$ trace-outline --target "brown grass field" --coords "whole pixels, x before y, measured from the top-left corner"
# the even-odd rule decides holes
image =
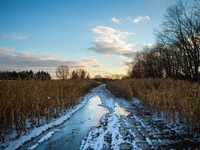
[[[33,80],[31,81],[0,81],[0,88],[0,135],[7,133],[11,131],[16,130],[19,134],[27,131],[27,119],[30,124],[29,128],[40,126],[51,121],[51,119],[59,117],[68,108],[76,104],[81,97],[88,93],[91,88],[100,84],[92,80],[69,80],[65,81],[61,80],[53,81],[39,81]],[[125,79],[123,80],[108,81],[107,88],[118,97],[122,97],[128,99],[132,99],[132,97],[136,97],[159,114],[160,112],[164,112],[164,116],[166,120],[173,120],[174,123],[178,121],[188,124],[189,129],[198,133],[200,130],[200,85],[196,83],[192,84],[186,81],[180,81],[165,79]]]
[[[14,128],[19,134],[22,132],[26,132],[26,123],[28,119],[31,124],[29,128],[42,125],[42,124],[47,123],[53,118],[59,117],[57,116],[71,106],[75,105],[81,97],[88,93],[91,88],[97,86],[98,84],[97,82],[90,80],[71,80],[63,81],[65,80],[53,81],[38,81],[35,80],[31,81],[1,81],[0,84],[0,130],[1,134],[7,132],[12,131]]]
[[[164,116],[167,121],[173,119],[174,124],[179,118],[179,121],[187,124],[190,129],[196,132],[200,131],[200,85],[197,83],[192,83],[185,81],[181,81],[166,79],[125,79],[123,80],[118,80],[109,82],[107,86],[109,90],[113,92],[117,96],[122,97],[127,99],[131,99],[132,97],[136,97],[140,99],[145,104],[153,109],[159,113],[164,111],[165,116]],[[176,117],[178,113],[178,118]]]

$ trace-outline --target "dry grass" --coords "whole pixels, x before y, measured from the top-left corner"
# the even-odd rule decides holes
[[[5,132],[12,131],[13,128],[16,129],[19,134],[22,132],[26,132],[26,126],[27,120],[30,120],[30,128],[36,126],[40,126],[41,124],[49,122],[53,118],[57,117],[65,110],[69,107],[77,103],[78,100],[88,92],[92,87],[97,86],[97,82],[90,80],[79,80],[57,81],[37,81],[1,81],[0,84],[0,133]]]
[[[190,128],[194,131],[199,131],[200,127],[200,85],[196,83],[192,84],[186,81],[179,81],[163,79],[129,79],[125,80],[112,81],[108,83],[108,88],[112,91],[118,96],[121,96],[130,100],[132,97],[136,97],[143,101],[144,103],[154,109],[158,112],[164,112],[166,119],[173,118],[173,122],[177,122],[177,119],[181,122],[187,123]],[[177,117],[178,112],[178,118]]]

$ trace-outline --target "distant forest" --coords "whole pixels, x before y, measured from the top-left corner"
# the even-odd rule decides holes
[[[7,71],[0,71],[0,80],[29,80],[33,79],[40,80],[50,80],[51,78],[50,74],[48,72],[40,71],[39,71],[35,73],[31,70],[29,71],[22,71],[18,72],[14,71],[11,72]]]

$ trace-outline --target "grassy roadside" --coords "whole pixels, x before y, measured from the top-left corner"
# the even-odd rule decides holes
[[[60,81],[62,80],[56,81],[38,81],[34,80],[32,81],[1,81],[0,84],[0,131],[1,135],[10,131],[15,130],[20,134],[22,132],[26,132],[27,128],[27,120],[29,120],[29,129],[35,126],[39,126],[45,123],[47,123],[53,118],[59,117],[60,114],[68,108],[76,104],[79,99],[87,93],[88,93],[90,89],[100,84],[95,81],[91,80],[74,80]]]
[[[186,81],[178,81],[166,79],[127,79],[125,80],[120,80],[112,81],[107,84],[108,89],[113,92],[116,96],[120,96],[127,99],[131,99],[132,97],[136,97],[143,101],[145,104],[154,109],[159,113],[164,112],[166,119],[173,119],[173,122],[177,122],[177,121],[186,123],[193,131],[198,132],[200,129],[200,118],[199,120],[200,112],[200,85],[196,83],[192,84]],[[178,112],[178,118],[176,117]]]

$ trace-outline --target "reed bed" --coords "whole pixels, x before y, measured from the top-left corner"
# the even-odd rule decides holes
[[[27,127],[30,128],[44,124],[49,122],[52,118],[56,118],[60,115],[70,107],[76,104],[81,97],[88,93],[91,88],[97,86],[98,84],[97,82],[90,80],[71,80],[63,81],[65,80],[53,81],[38,81],[34,80],[32,81],[1,81],[0,84],[0,133],[1,136],[9,132],[16,131],[19,135],[23,132],[27,132]]]
[[[158,114],[163,113],[166,120],[171,121],[175,123],[183,123],[187,125],[188,129],[200,134],[200,85],[197,83],[192,83],[185,81],[180,81],[168,79],[126,79],[122,80],[111,81],[107,85],[108,89],[112,91],[116,95],[128,99],[132,99],[132,97],[137,97],[148,106],[158,112]]]

